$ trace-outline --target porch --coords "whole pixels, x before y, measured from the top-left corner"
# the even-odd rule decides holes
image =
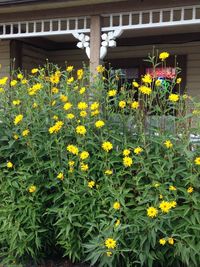
[[[57,15],[51,12],[42,19],[38,17],[27,20],[28,12],[24,13],[20,19],[16,22],[10,13],[6,20],[1,17],[0,31],[0,52],[2,68],[1,75],[8,75],[12,67],[21,68],[28,72],[34,67],[44,64],[47,60],[63,67],[67,64],[72,65],[76,68],[81,67],[83,62],[90,65],[92,71],[95,71],[96,66],[101,63],[110,64],[115,68],[119,68],[126,69],[129,73],[132,71],[130,78],[134,79],[145,73],[145,69],[141,67],[143,61],[154,48],[160,51],[167,51],[172,55],[177,55],[182,72],[183,85],[191,96],[200,96],[199,88],[200,78],[199,74],[200,64],[200,6],[196,5],[166,7],[158,6],[155,0],[154,9],[150,9],[146,3],[140,5],[141,11],[137,6],[130,11],[124,11],[127,7],[122,8],[118,3],[114,9],[115,13],[108,14],[104,7],[98,6],[98,12],[105,12],[99,15],[95,15],[86,10],[79,11],[80,16],[59,17],[63,14]]]

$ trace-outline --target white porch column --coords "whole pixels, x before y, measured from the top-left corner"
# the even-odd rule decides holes
[[[100,55],[101,37],[101,16],[99,15],[94,15],[96,16],[91,16],[90,25],[91,25],[90,32],[90,70],[92,74],[96,73],[96,68],[100,63]]]

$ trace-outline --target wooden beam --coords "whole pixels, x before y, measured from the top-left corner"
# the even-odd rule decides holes
[[[100,54],[101,36],[101,17],[98,15],[94,16],[91,16],[91,24],[90,41],[90,70],[92,74],[96,73],[96,68],[100,63]]]

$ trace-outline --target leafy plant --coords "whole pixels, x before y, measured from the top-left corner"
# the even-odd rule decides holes
[[[75,71],[72,66],[67,66],[65,71],[49,63],[42,68],[33,69],[31,74],[26,78],[20,70],[13,73],[13,80],[9,83],[6,77],[0,79],[1,108],[0,117],[0,184],[1,188],[0,221],[0,255],[3,264],[14,264],[18,266],[31,260],[38,262],[45,256],[55,254],[66,256],[74,262],[85,261],[100,267],[165,266],[196,266],[200,264],[199,240],[200,228],[200,202],[199,198],[200,150],[198,143],[193,144],[190,139],[191,134],[199,134],[198,118],[200,113],[199,103],[189,96],[180,92],[181,83],[180,70],[176,66],[174,76],[169,79],[164,77],[157,77],[156,67],[166,70],[167,64],[168,52],[151,56],[147,59],[152,65],[152,72],[141,78],[141,83],[135,81],[131,84],[122,82],[123,74],[118,70],[107,70],[102,66],[97,66],[97,74],[92,77],[86,67]],[[188,107],[193,108],[191,115]]]

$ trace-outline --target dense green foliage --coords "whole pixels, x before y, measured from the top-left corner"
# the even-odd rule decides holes
[[[38,263],[45,256],[57,254],[70,258],[74,262],[86,261],[92,265],[116,267],[153,266],[200,266],[200,147],[191,143],[190,134],[200,134],[198,122],[200,111],[198,104],[188,95],[179,93],[181,82],[178,68],[176,75],[166,87],[165,79],[160,80],[147,74],[141,80],[141,84],[120,83],[124,77],[119,71],[105,70],[101,65],[97,69],[97,74],[91,79],[89,72],[85,69],[75,71],[71,65],[62,71],[56,66],[49,64],[42,68],[34,69],[28,77],[24,78],[22,73],[16,71],[10,84],[6,78],[0,79],[1,110],[0,117],[0,198],[0,257],[7,267],[12,264],[19,266],[32,259]],[[158,56],[148,57],[154,69],[158,66],[165,68],[168,55],[163,53]],[[188,112],[188,106],[193,109],[192,114]]]

